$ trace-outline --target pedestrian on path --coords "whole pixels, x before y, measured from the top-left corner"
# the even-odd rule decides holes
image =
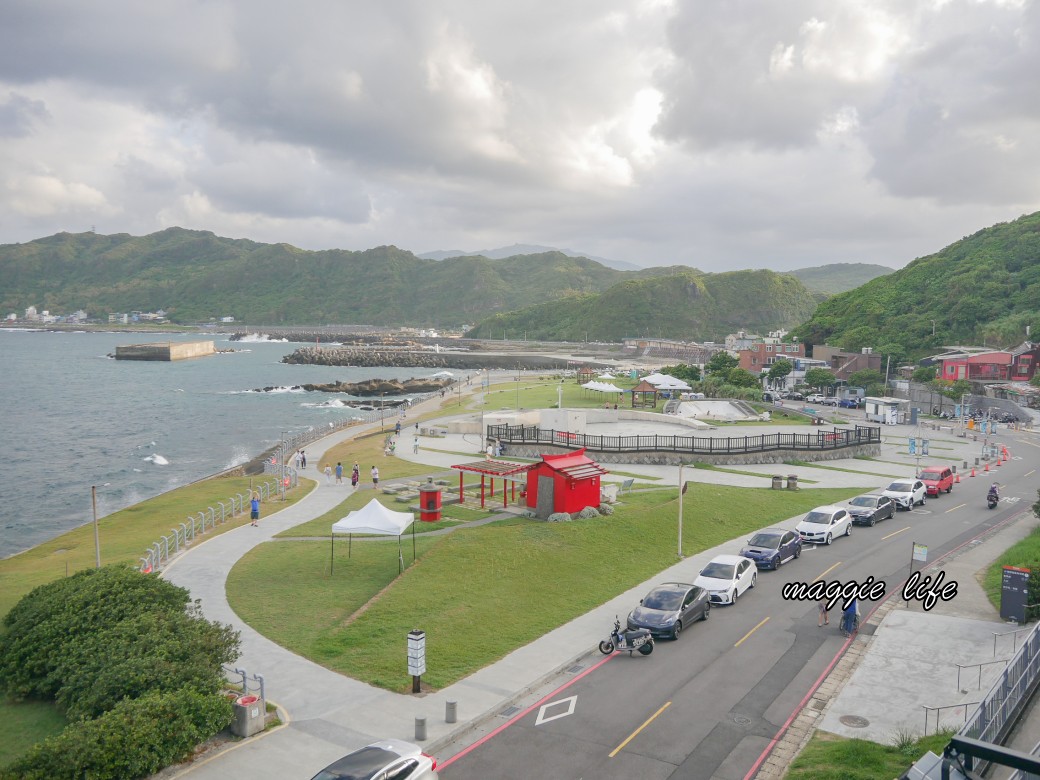
[[[301,455],[301,467],[306,470],[307,463],[307,459],[305,451],[301,449],[300,453]]]
[[[494,447],[492,443],[488,443],[486,450],[486,460],[491,461],[494,451]]]
[[[331,484],[332,480],[332,469],[330,465],[326,464],[323,471],[326,477],[327,484]]]
[[[374,464],[371,469],[371,477],[373,484],[373,489],[377,488],[379,480],[379,470]]]
[[[858,603],[857,599],[853,598],[843,611],[841,627],[842,634],[846,637],[851,636],[855,631],[858,625]]]
[[[258,526],[258,522],[260,515],[260,498],[259,493],[253,493],[251,500],[250,508],[251,526]]]
[[[419,452],[419,439],[416,435],[413,440],[413,453],[416,454]]]
[[[358,463],[355,462],[352,468],[351,477],[351,482],[352,488],[356,489],[358,485],[360,478],[360,471]]]
[[[826,596],[821,596],[817,603],[818,603],[818,627],[821,627],[825,625],[829,625],[829,612],[827,607],[828,599]]]
[[[295,465],[298,471],[302,466],[302,451],[299,449],[295,455]]]
[[[341,462],[337,462],[335,469],[336,479],[336,484],[342,484],[343,472],[343,467]]]

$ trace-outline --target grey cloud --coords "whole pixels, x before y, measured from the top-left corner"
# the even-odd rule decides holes
[[[51,117],[43,101],[30,99],[22,95],[11,92],[6,100],[0,103],[0,137],[14,138],[28,135],[36,123],[45,121]]]

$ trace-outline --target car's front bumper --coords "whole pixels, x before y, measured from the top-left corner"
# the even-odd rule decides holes
[[[709,601],[713,604],[731,604],[732,602],[731,596],[729,591],[722,592],[709,592]]]
[[[874,518],[874,514],[862,515],[852,515],[850,512],[851,522],[855,525],[870,525]]]

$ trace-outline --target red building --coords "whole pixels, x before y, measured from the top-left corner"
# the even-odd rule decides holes
[[[739,367],[749,371],[757,376],[764,370],[768,370],[770,366],[779,359],[786,359],[792,362],[805,357],[804,345],[800,343],[795,344],[787,343],[757,343],[738,352]]]
[[[1036,372],[1038,361],[1040,361],[1040,345],[1028,341],[1010,351],[1013,357],[1010,377],[1010,381],[1026,382],[1030,381]]]
[[[543,454],[541,463],[531,465],[527,473],[526,504],[539,517],[545,519],[549,514],[561,512],[571,513],[578,512],[588,506],[600,507],[600,476],[609,472],[587,456],[583,448],[574,452],[559,454]]]
[[[994,351],[974,354],[966,353],[958,353],[946,356],[942,361],[942,371],[939,378],[949,381],[955,381],[964,379],[978,381],[1007,381],[1010,377],[1010,372],[1012,361],[1012,353],[1005,351]]]

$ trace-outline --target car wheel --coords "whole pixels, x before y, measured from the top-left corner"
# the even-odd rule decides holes
[[[801,548],[800,546],[796,547],[793,556],[796,559],[800,558]]]
[[[827,545],[831,545],[832,541],[832,536],[828,533],[826,536],[825,540],[825,544]]]
[[[682,631],[682,621],[677,620],[673,627],[671,634],[671,638],[674,640],[678,639]]]
[[[704,609],[701,618],[702,621],[706,621],[708,619],[711,607],[710,602],[705,602]]]
[[[869,522],[869,527],[874,527],[876,524],[876,518],[872,515]]]
[[[756,585],[757,581],[757,573],[753,573],[750,584],[749,588],[753,589]]]
[[[946,489],[946,493],[949,494],[952,492],[952,485],[947,488]]]
[[[886,519],[890,519],[894,517],[895,512],[895,508],[890,508],[889,513]]]
[[[735,587],[731,593],[731,604],[735,604],[738,598],[738,592],[736,588]]]
[[[851,522],[847,525],[845,535],[846,537],[851,536],[852,530],[852,526]]]
[[[924,496],[923,495],[920,502],[920,506],[924,506],[926,502],[926,497]]]

